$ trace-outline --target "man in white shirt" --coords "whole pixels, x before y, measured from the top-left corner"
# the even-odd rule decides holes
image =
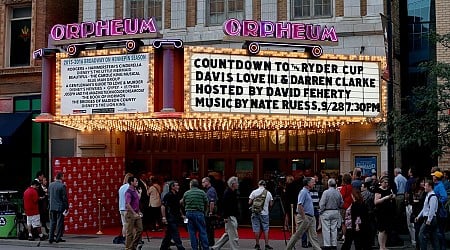
[[[122,229],[122,233],[121,244],[125,242],[127,223],[126,222],[126,212],[127,210],[125,202],[125,194],[129,186],[128,182],[128,178],[134,176],[130,173],[127,173],[124,178],[123,185],[119,188],[118,192],[119,198],[119,210],[121,217]]]
[[[438,207],[438,200],[436,195],[433,190],[434,186],[434,182],[431,180],[425,181],[425,192],[428,192],[424,202],[423,208],[419,214],[415,219],[415,222],[418,224],[419,220],[423,221],[419,231],[420,249],[427,249],[427,244],[430,239],[433,249],[440,249],[439,245],[438,230],[438,226],[437,221],[436,214]]]

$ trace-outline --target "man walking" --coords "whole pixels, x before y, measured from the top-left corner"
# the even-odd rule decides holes
[[[55,243],[64,242],[66,241],[62,239],[62,235],[64,230],[64,213],[67,213],[68,207],[68,201],[67,197],[66,188],[64,184],[63,185],[64,176],[62,172],[58,172],[55,177],[55,181],[50,184],[48,190],[50,207],[49,205],[50,215],[50,220],[49,243],[57,242]],[[56,240],[54,239],[56,234]]]
[[[268,238],[269,230],[269,206],[271,207],[273,204],[273,198],[270,192],[265,189],[266,183],[263,179],[258,182],[258,188],[252,191],[249,197],[249,205],[255,206],[256,200],[257,198],[258,200],[262,197],[264,198],[261,210],[259,213],[252,211],[251,219],[252,227],[255,237],[255,244],[254,249],[261,250],[259,242],[261,236],[261,232],[265,233],[264,234],[265,246],[265,250],[269,250],[273,249],[269,244],[269,236]]]
[[[208,238],[209,246],[213,246],[215,241],[214,236],[214,223],[216,214],[216,205],[218,198],[217,193],[215,189],[211,184],[211,179],[208,177],[206,177],[202,179],[202,185],[206,190],[206,194],[208,198],[208,203],[206,221],[206,229]]]
[[[139,182],[137,178],[132,176],[128,178],[129,187],[125,194],[125,202],[127,210],[126,217],[127,228],[126,233],[127,234],[126,238],[126,242],[125,249],[128,250],[135,250],[138,246],[141,240],[141,235],[143,230],[142,217],[143,215],[140,210],[139,194],[136,188]],[[139,248],[143,247],[141,244]]]
[[[199,234],[199,239],[203,250],[204,249],[209,249],[208,240],[206,230],[205,213],[208,203],[208,199],[206,193],[199,188],[199,183],[197,179],[192,179],[190,182],[190,190],[186,191],[181,202],[184,205],[188,222],[188,228],[190,239],[191,249],[198,249],[198,243],[196,235],[198,231]]]
[[[304,232],[308,232],[308,238],[312,245],[313,249],[317,250],[321,250],[320,244],[318,238],[316,231],[316,221],[314,215],[314,210],[311,195],[309,191],[312,189],[315,184],[315,180],[309,177],[305,177],[303,183],[304,187],[300,192],[298,196],[297,214],[297,231],[292,236],[287,245],[286,250],[294,249],[293,248],[298,240],[300,239]]]
[[[331,178],[328,181],[328,189],[324,191],[320,200],[320,216],[322,227],[322,233],[323,237],[324,249],[337,249],[337,237],[338,227],[341,222],[341,216],[339,210],[343,203],[343,199],[339,191],[336,190],[336,183],[335,179]]]
[[[226,242],[230,241],[230,248],[233,250],[239,249],[239,245],[238,240],[239,240],[238,233],[238,227],[237,216],[239,215],[238,200],[237,192],[238,186],[238,178],[234,176],[229,178],[227,182],[228,188],[225,190],[222,203],[222,211],[225,224],[225,232],[212,248],[213,250],[220,249],[224,246]]]
[[[130,173],[127,173],[124,177],[123,183],[121,187],[119,188],[118,192],[119,210],[121,218],[122,228],[122,234],[119,240],[121,244],[125,243],[126,235],[127,224],[126,221],[126,210],[127,212],[126,204],[125,195],[129,187],[129,185],[128,181],[129,177],[134,176]]]
[[[430,240],[434,250],[440,249],[439,244],[438,228],[438,224],[436,214],[438,207],[438,199],[433,189],[434,185],[433,181],[427,181],[425,184],[425,191],[427,194],[424,203],[423,208],[419,214],[415,219],[416,224],[421,222],[419,234],[419,242],[421,250],[427,250],[428,241]]]
[[[171,238],[173,240],[178,250],[184,250],[178,229],[178,223],[181,219],[181,213],[180,198],[178,194],[179,190],[179,186],[178,182],[173,182],[168,183],[169,191],[163,198],[161,207],[162,221],[166,226],[165,236],[162,241],[160,248],[162,250],[166,250],[170,249]]]

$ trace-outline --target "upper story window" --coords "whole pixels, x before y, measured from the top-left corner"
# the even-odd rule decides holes
[[[31,20],[32,12],[31,7],[21,7],[19,8],[14,8],[10,9],[9,16],[9,33],[7,37],[9,48],[10,49],[6,49],[7,61],[6,59],[7,64],[11,67],[28,66],[30,65],[31,43]]]
[[[127,16],[131,18],[147,18],[154,17],[158,28],[160,31],[163,27],[162,26],[162,11],[163,3],[162,5],[163,0],[128,0],[128,5]]]
[[[224,21],[230,18],[244,19],[244,2],[246,1],[240,0],[209,0],[207,10],[208,25],[212,26],[217,25],[222,25]]]
[[[332,0],[292,0],[292,18],[295,19],[316,18],[331,17],[332,13]]]

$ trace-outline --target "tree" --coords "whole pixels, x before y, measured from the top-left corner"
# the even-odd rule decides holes
[[[426,148],[430,150],[432,159],[436,159],[444,153],[450,153],[450,64],[443,62],[427,62],[420,65],[423,70],[427,72],[429,81],[425,83],[421,86],[415,87],[410,95],[406,97],[406,101],[410,104],[410,108],[405,113],[405,110],[399,111],[395,110],[388,113],[387,122],[380,124],[379,135],[379,142],[386,143],[388,139],[393,139],[397,148],[401,150],[416,150],[419,148]],[[431,40],[436,42],[450,50],[450,34],[442,35],[434,34]],[[387,128],[392,128],[390,132],[387,134]]]

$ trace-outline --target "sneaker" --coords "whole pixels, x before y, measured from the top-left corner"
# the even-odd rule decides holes
[[[265,250],[273,250],[273,248],[269,245],[265,245]]]
[[[261,250],[260,245],[259,244],[255,244],[254,249]]]

